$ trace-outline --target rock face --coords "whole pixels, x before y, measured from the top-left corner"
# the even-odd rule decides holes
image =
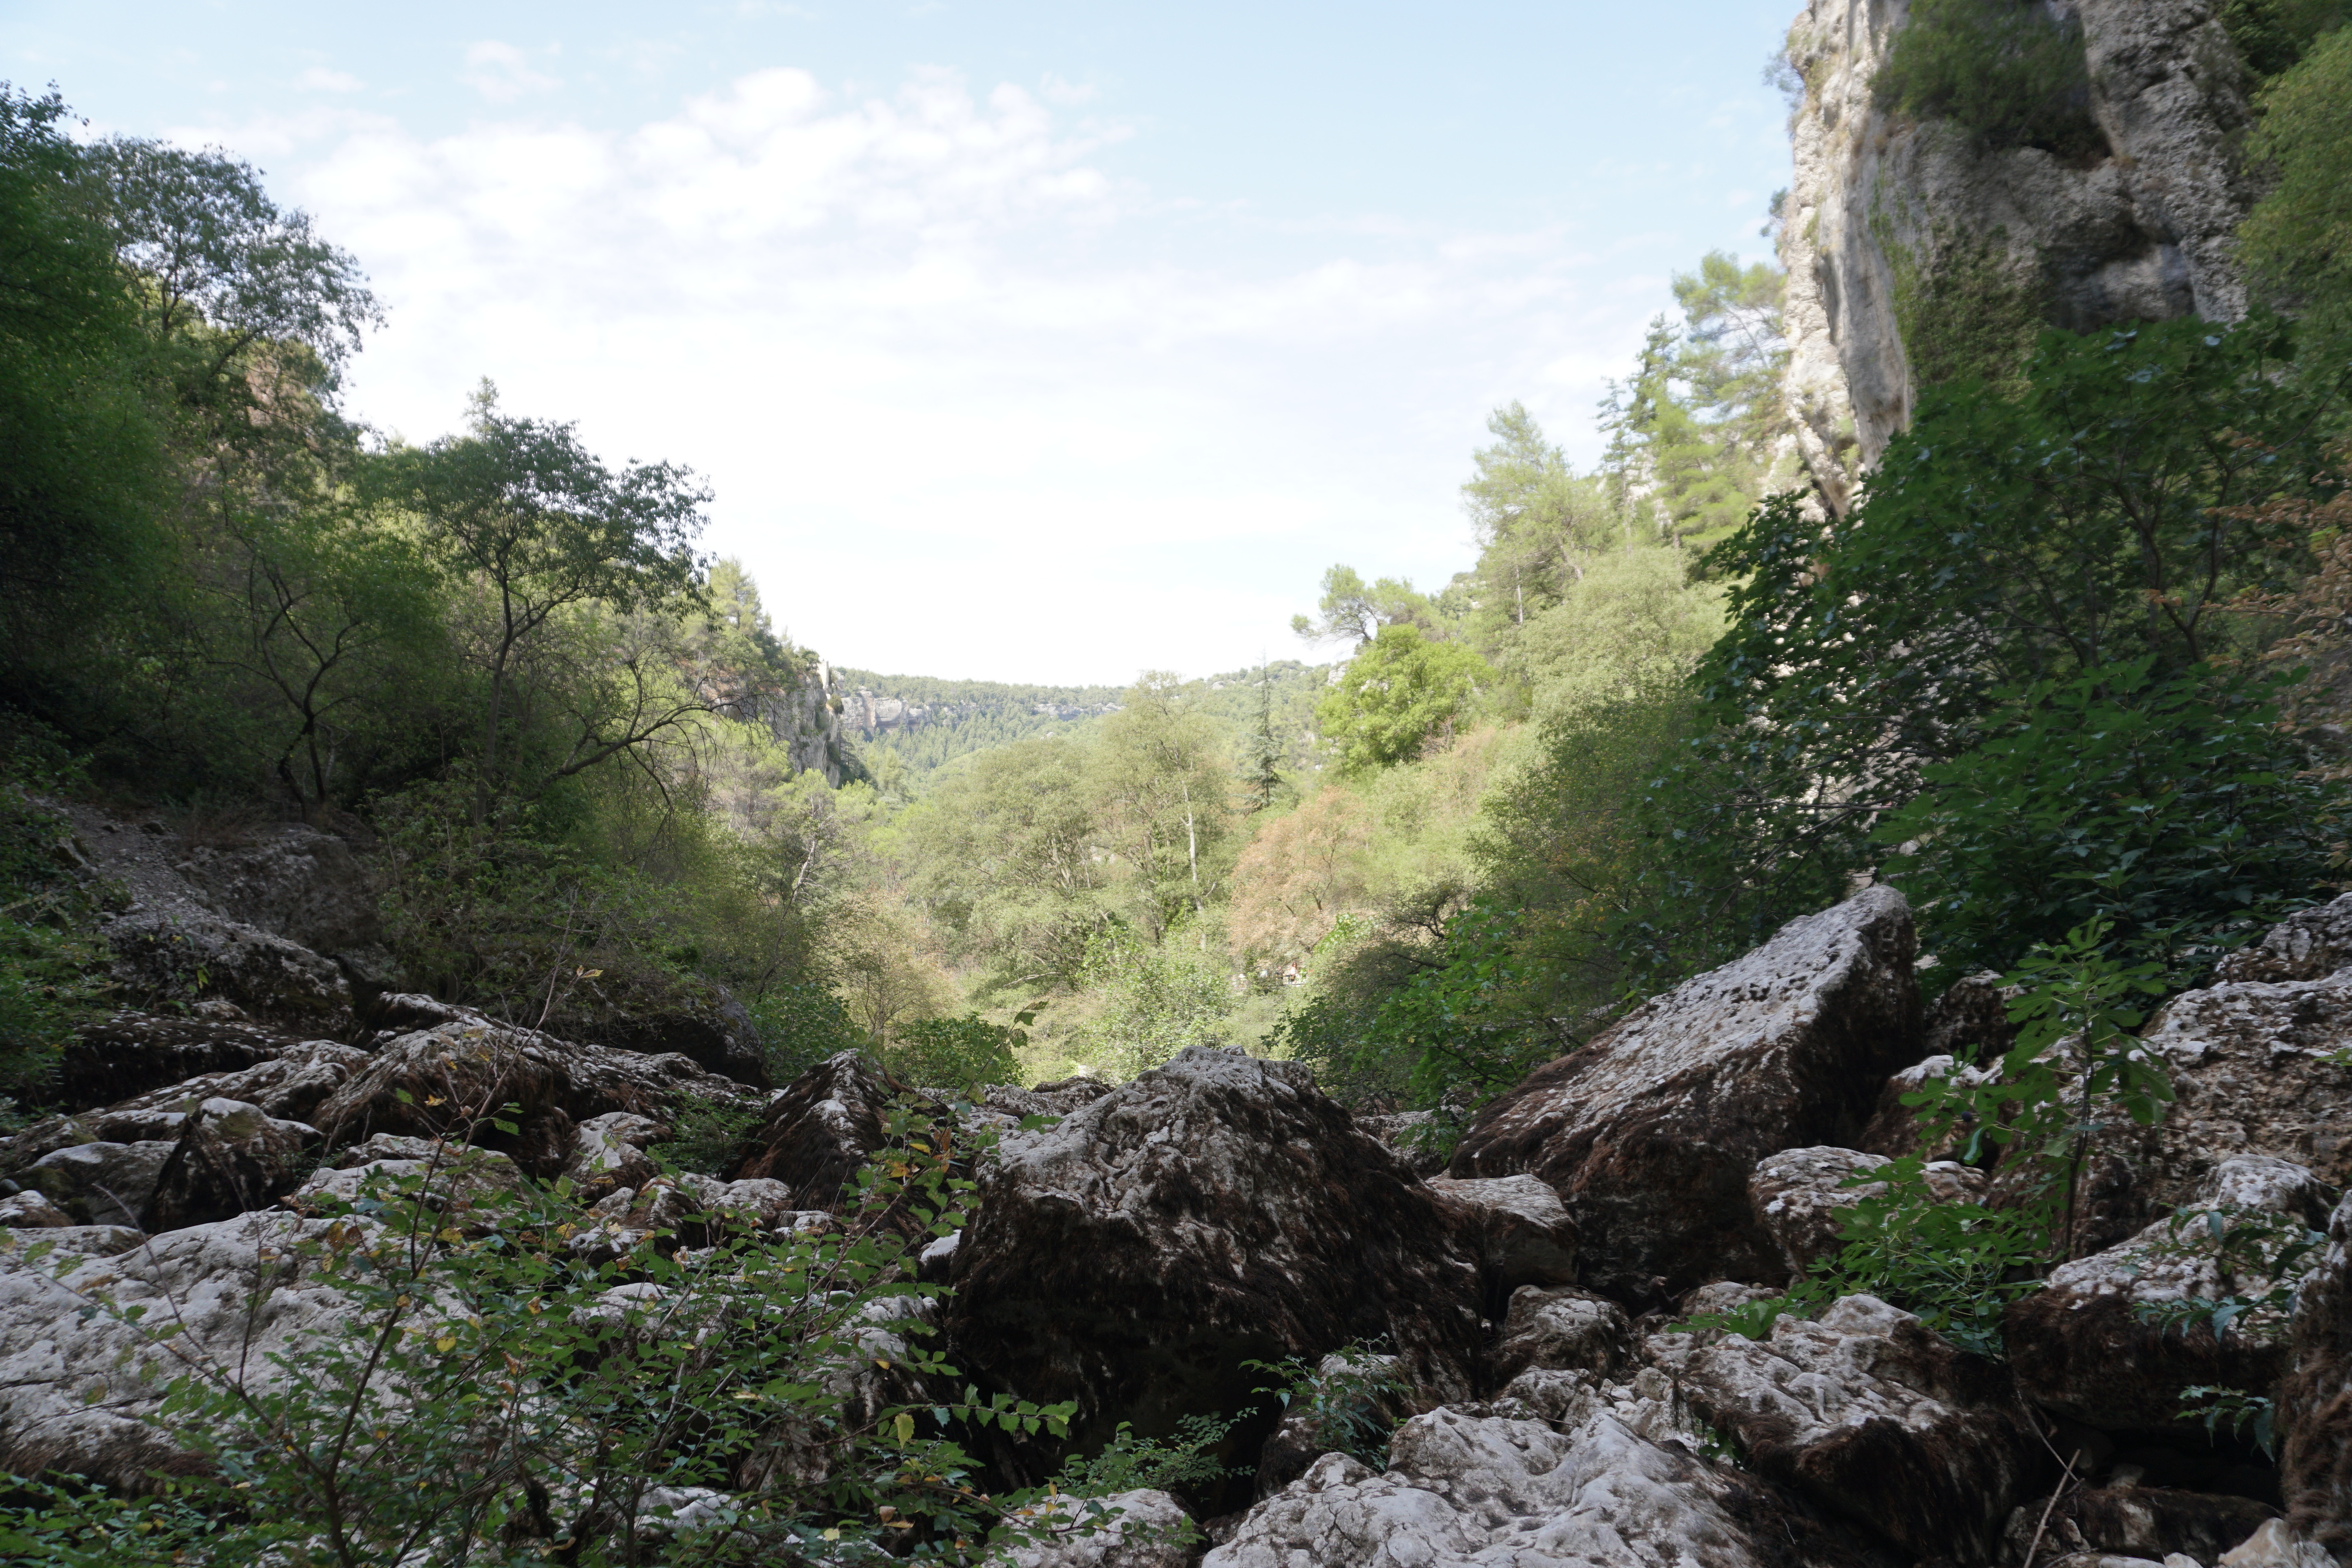
[[[2259,1295],[2275,1282],[2247,1269],[2233,1269],[2216,1254],[2201,1214],[2221,1210],[2231,1224],[2273,1219],[2295,1228],[2321,1223],[2326,1208],[2318,1185],[2303,1166],[2261,1155],[2224,1160],[2176,1222],[2160,1220],[2132,1240],[2052,1270],[2046,1289],[2013,1301],[2003,1315],[2003,1340],[2021,1389],[2039,1406],[2060,1416],[2106,1430],[2160,1433],[2179,1426],[2180,1394],[2195,1385],[2268,1389],[2288,1368],[2285,1326],[2244,1320],[2218,1340],[2207,1327],[2186,1333],[2145,1321],[2140,1310],[2191,1297],[2215,1301],[2231,1294]]]
[[[102,936],[114,956],[113,977],[126,994],[145,1003],[212,995],[224,997],[257,1018],[297,1027],[331,1025],[348,1017],[352,998],[344,976],[333,962],[289,939],[251,925],[194,910],[147,910],[123,915],[102,926]]]
[[[2067,1492],[2050,1511],[2046,1540],[2084,1542],[2083,1550],[2131,1559],[2162,1561],[2178,1552],[2200,1563],[2213,1563],[2259,1529],[2277,1512],[2268,1505],[2250,1499],[2157,1487],[2111,1485]],[[2041,1515],[2037,1504],[2018,1510],[2006,1531],[2015,1562],[2023,1562]]]
[[[1351,1341],[1388,1338],[1413,1382],[1435,1394],[1465,1393],[1478,1353],[1477,1265],[1457,1244],[1440,1202],[1381,1145],[1319,1092],[1304,1067],[1204,1048],[1193,1048],[1067,1116],[1055,1130],[1011,1143],[981,1172],[977,1207],[952,1257],[950,1333],[964,1366],[1036,1400],[1079,1400],[1073,1441],[1100,1442],[1123,1417],[1147,1437],[1171,1430],[1180,1416],[1257,1405],[1243,1359],[1325,1354]],[[1231,1439],[1255,1446],[1269,1422]]]
[[[2273,925],[2260,942],[2228,956],[2215,968],[2215,980],[2222,983],[2243,981],[2273,982],[2321,979],[2352,965],[2352,894],[2345,894],[2330,903],[2304,910]]]
[[[1970,1562],[1989,1561],[2011,1507],[2036,1486],[2048,1462],[2046,1449],[2028,1427],[2004,1369],[1950,1345],[1912,1316],[1870,1296],[1849,1296],[1811,1322],[1783,1316],[1765,1340],[1679,1334],[1652,1336],[1650,1353],[1711,1424],[1737,1437],[1759,1473],[1797,1487],[1919,1556],[1948,1553]]]
[[[1624,1311],[1614,1302],[1571,1287],[1542,1288],[1528,1284],[1513,1291],[1497,1342],[1490,1355],[1490,1382],[1505,1385],[1529,1369],[1588,1371],[1606,1377],[1622,1372],[1634,1355],[1633,1327]]]
[[[1581,1050],[1544,1066],[1480,1114],[1450,1166],[1456,1176],[1535,1174],[1559,1191],[1581,1234],[1582,1282],[1624,1301],[1652,1302],[1714,1279],[1778,1281],[1787,1266],[1751,1209],[1746,1186],[1758,1160],[1790,1146],[1845,1143],[1860,1133],[1885,1077],[1918,1055],[1919,1006],[1912,971],[1914,936],[1908,907],[1895,890],[1875,886],[1832,910],[1790,923],[1763,947],[1644,1004]]]
[[[2083,148],[1991,147],[1950,122],[1909,123],[1874,103],[1872,82],[1909,9],[1864,0],[1811,0],[1790,31],[1787,57],[1803,94],[1791,120],[1795,181],[1779,214],[1792,361],[1783,385],[1803,458],[1832,507],[1843,511],[1856,476],[1909,421],[1923,373],[1936,371],[1937,344],[1910,340],[1936,313],[2012,314],[2021,333],[2042,323],[2074,329],[2192,314],[2226,321],[2243,312],[2244,288],[2231,257],[2231,239],[2253,196],[2234,149],[2248,117],[2243,73],[2214,7],[2201,0],[2083,0],[2074,6],[2086,47],[2093,119]]]
[[[2277,1396],[2277,1416],[2284,1439],[2281,1454],[2282,1485],[2291,1523],[2299,1535],[2326,1546],[2340,1560],[2352,1555],[2352,1196],[2346,1197],[2332,1211],[2326,1249],[2299,1292],[2292,1332],[2291,1369]]]
[[[1227,1541],[1208,1554],[1202,1568],[1832,1568],[1858,1558],[1770,1490],[1730,1469],[1701,1460],[1673,1433],[1660,1400],[1638,1401],[1662,1441],[1642,1434],[1589,1385],[1570,1385],[1538,1406],[1524,1398],[1505,1399],[1490,1413],[1481,1407],[1442,1407],[1407,1422],[1391,1439],[1389,1469],[1381,1474],[1342,1454],[1325,1455],[1297,1480],[1253,1508]]]
[[[121,1012],[101,1022],[80,1027],[62,1052],[53,1079],[37,1095],[40,1103],[68,1112],[114,1103],[149,1090],[172,1086],[202,1074],[233,1071],[275,1059],[303,1038],[299,1034],[255,1024],[137,1012]]]
[[[311,1336],[333,1332],[342,1298],[270,1261],[325,1224],[286,1214],[261,1213],[173,1232],[128,1251],[74,1262],[52,1279],[56,1258],[26,1264],[16,1252],[0,1252],[0,1470],[33,1475],[55,1464],[128,1491],[151,1488],[150,1472],[187,1473],[191,1464],[146,1418],[157,1410],[164,1387],[184,1370],[181,1353],[266,1365],[268,1355],[289,1354]],[[104,1311],[85,1317],[80,1309],[95,1298],[126,1308],[145,1305],[156,1321],[185,1323],[176,1353]],[[256,1305],[251,1293],[257,1280],[269,1282]]]

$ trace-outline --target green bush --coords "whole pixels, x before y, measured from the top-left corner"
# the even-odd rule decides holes
[[[2181,985],[2312,894],[2342,807],[2336,791],[2303,775],[2312,758],[2299,740],[2282,733],[2265,685],[2195,670],[2158,682],[2145,659],[2018,691],[1981,724],[1982,742],[1951,761],[1924,769],[1925,791],[1877,827],[1880,842],[1903,846],[1881,872],[1909,896],[1943,976],[1962,975],[2003,963],[2023,944],[2050,941],[2095,917],[2110,924],[2112,951],[2158,962]]]
[[[1018,1083],[1021,1069],[1014,1051],[1027,1040],[1019,1030],[989,1022],[974,1011],[961,1018],[923,1019],[898,1025],[884,1055],[885,1063],[900,1078],[914,1084],[972,1093],[986,1085]]]
[[[1902,114],[1953,120],[1992,147],[2034,145],[2063,155],[2089,152],[2104,144],[2090,110],[2088,70],[2081,26],[2073,16],[2055,20],[2037,0],[1916,0],[1872,86],[1880,105]]]

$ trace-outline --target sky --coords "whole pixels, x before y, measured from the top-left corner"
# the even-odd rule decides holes
[[[421,442],[456,430],[484,377],[508,413],[570,421],[605,459],[684,463],[716,491],[702,548],[745,561],[780,628],[837,664],[897,673],[1044,683],[1125,683],[1147,668],[1204,675],[1310,651],[1287,630],[1333,562],[1436,587],[1475,558],[1458,494],[1491,409],[1519,399],[1580,465],[1598,455],[1593,411],[1685,271],[1712,248],[1760,260],[1767,203],[1790,179],[1783,103],[1761,72],[1796,10],[1793,0],[1688,0],[1679,7],[1555,3],[1113,5],[1107,0],[605,4],[0,0],[0,76],[30,89],[56,83],[88,131],[219,146],[265,170],[270,192],[359,258],[387,313],[346,380],[346,410],[386,435]]]

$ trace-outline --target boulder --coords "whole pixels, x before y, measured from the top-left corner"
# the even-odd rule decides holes
[[[369,1058],[365,1052],[329,1040],[291,1044],[279,1055],[242,1070],[205,1074],[91,1110],[42,1119],[0,1143],[0,1170],[17,1170],[57,1150],[97,1141],[125,1142],[166,1135],[157,1128],[178,1129],[177,1116],[193,1104],[215,1099],[252,1105],[271,1119],[305,1124],[320,1103]]]
[[[1827,1145],[1780,1151],[1759,1162],[1749,1180],[1748,1196],[1759,1223],[1770,1236],[1792,1274],[1804,1274],[1817,1259],[1836,1253],[1844,1244],[1839,1231],[1846,1213],[1864,1198],[1884,1196],[1886,1183],[1867,1181],[1848,1185],[1853,1178],[1882,1168],[1890,1162],[1884,1156]],[[1928,1163],[1921,1172],[1933,1197],[1943,1202],[1981,1200],[1987,1184],[1983,1173],[1948,1160]]]
[[[2280,1453],[2282,1490],[2293,1529],[2300,1537],[2321,1543],[2341,1559],[2352,1558],[2352,1194],[2332,1210],[2325,1249],[2299,1291],[2291,1331],[2290,1370],[2277,1394],[2276,1420],[2284,1439]]]
[[[139,908],[104,923],[100,932],[113,957],[112,977],[121,990],[145,1006],[206,996],[224,997],[257,1018],[295,1028],[340,1025],[350,1018],[352,997],[344,975],[331,960],[284,936],[190,906],[169,909]]]
[[[1916,945],[1908,906],[1894,889],[1874,886],[1832,909],[1789,924],[1761,948],[1647,1002],[1580,1050],[1541,1068],[1480,1114],[1449,1167],[1456,1176],[1536,1174],[1559,1191],[1582,1236],[1581,1282],[1623,1301],[1654,1302],[1713,1278],[1778,1281],[1787,1267],[1748,1202],[1748,1178],[1763,1155],[1801,1145],[1848,1144],[1860,1133],[1885,1076],[1919,1056],[1919,1002],[1911,967]]]
[[[1456,1242],[1446,1209],[1400,1161],[1317,1088],[1305,1066],[1197,1046],[1066,1116],[1057,1128],[1011,1144],[980,1171],[975,1205],[952,1259],[950,1333],[961,1365],[1038,1402],[1077,1401],[1071,1438],[1081,1447],[1107,1441],[1121,1418],[1145,1437],[1167,1435],[1181,1417],[1262,1405],[1243,1360],[1324,1355],[1351,1343],[1387,1339],[1412,1383],[1436,1396],[1465,1394],[1479,1343],[1477,1264]],[[1263,1417],[1226,1439],[1233,1454],[1252,1452],[1273,1422]]]
[[[2249,1227],[2279,1228],[2282,1239],[2324,1219],[2326,1211],[2318,1185],[2303,1166],[2261,1155],[2223,1159],[2178,1217],[2156,1223],[2129,1241],[2053,1269],[2045,1289],[2012,1301],[2002,1315],[2005,1348],[2021,1389],[2034,1403],[2056,1415],[2108,1431],[2161,1433],[2179,1427],[2181,1393],[2194,1385],[2267,1389],[2288,1369],[2287,1323],[2241,1317],[2218,1340],[2209,1327],[2188,1331],[2147,1321],[2144,1311],[2186,1299],[2261,1294],[2276,1282],[2222,1253],[2210,1233],[2207,1215],[2220,1213],[2227,1228],[2250,1236]]]
[[[422,1185],[415,1189],[429,1207],[445,1212],[467,1210],[498,1195],[520,1192],[522,1180],[514,1162],[502,1153],[461,1145],[435,1145],[420,1140],[399,1140],[405,1146],[383,1147],[389,1142],[379,1135],[365,1159],[318,1169],[285,1198],[286,1207],[302,1214],[320,1215],[343,1213],[373,1190],[388,1198],[401,1190],[400,1185],[415,1177]]]
[[[1571,1287],[1543,1288],[1527,1284],[1513,1292],[1497,1342],[1489,1355],[1490,1381],[1504,1385],[1529,1369],[1588,1371],[1604,1376],[1614,1376],[1631,1362],[1634,1348],[1633,1327],[1623,1309],[1608,1300]]]
[[[201,902],[223,916],[287,938],[327,956],[377,945],[383,937],[373,880],[345,840],[300,823],[268,823],[251,826],[228,841],[194,844],[173,867]]]
[[[856,1173],[885,1142],[886,1118],[898,1091],[869,1057],[858,1051],[842,1051],[812,1068],[772,1099],[749,1154],[726,1174],[735,1178],[760,1177],[782,1181],[799,1194],[803,1207],[836,1208]]]
[[[1916,1107],[1904,1103],[1904,1097],[1923,1089],[1930,1081],[1956,1080],[1957,1087],[1972,1087],[1991,1079],[1999,1071],[1999,1066],[1959,1066],[1951,1054],[1933,1054],[1889,1077],[1879,1096],[1877,1105],[1854,1146],[1860,1150],[1895,1159],[1916,1154],[1938,1160],[1957,1158],[1965,1148],[1966,1134],[1957,1131],[1937,1147],[1927,1148]]]
[[[1451,1218],[1457,1240],[1478,1261],[1491,1315],[1496,1315],[1518,1287],[1564,1285],[1574,1281],[1578,1232],[1557,1192],[1532,1176],[1478,1178],[1432,1177],[1427,1184]]]
[[[721,1229],[762,1231],[782,1225],[786,1228],[813,1212],[794,1208],[792,1191],[784,1183],[752,1177],[728,1184],[694,1172],[654,1177],[642,1187],[619,1186],[588,1210],[598,1223],[572,1239],[572,1250],[582,1257],[603,1260],[617,1257],[651,1236],[667,1238],[664,1248],[709,1246]]]
[[[1012,1568],[1191,1568],[1196,1550],[1184,1543],[1196,1533],[1181,1503],[1163,1490],[1141,1490],[1114,1494],[1097,1500],[1110,1517],[1108,1523],[1096,1522],[1086,1532],[1054,1542],[1013,1549],[1008,1555]]]
[[[567,999],[545,1023],[551,1031],[583,1043],[650,1055],[681,1054],[711,1072],[755,1088],[767,1089],[770,1082],[758,1026],[743,1005],[724,987],[699,977],[664,977],[658,986],[643,986],[629,991],[590,998],[589,988],[611,981],[594,981]]]
[[[1649,1338],[1650,1356],[1712,1426],[1738,1439],[1758,1473],[1800,1489],[1917,1556],[1949,1554],[1968,1563],[1990,1560],[2012,1506],[2037,1488],[2050,1462],[2046,1448],[2027,1422],[2006,1369],[1949,1344],[1913,1316],[1871,1296],[1843,1297],[1813,1322],[1784,1315],[1760,1341],[1722,1334],[1664,1333]]]
[[[39,1188],[24,1188],[0,1198],[0,1228],[36,1229],[67,1228],[76,1224],[73,1217],[57,1206]]]
[[[1589,1388],[1549,1418],[1522,1399],[1501,1400],[1495,1408],[1444,1406],[1406,1422],[1391,1439],[1389,1468],[1380,1473],[1343,1454],[1327,1454],[1279,1493],[1255,1504],[1203,1562],[1202,1568],[1829,1568],[1866,1561],[1771,1487],[1697,1457],[1678,1436],[1645,1437]],[[1663,1417],[1660,1401],[1640,1402]]]
[[[629,1112],[614,1112],[584,1120],[578,1124],[574,1145],[563,1174],[585,1197],[623,1186],[642,1186],[656,1175],[656,1166],[645,1149],[667,1131],[661,1122]]]
[[[219,1097],[181,1102],[184,1109],[110,1112],[100,1118],[101,1139],[50,1151],[17,1174],[21,1185],[36,1187],[83,1223],[131,1225],[149,1230],[175,1229],[263,1207],[299,1180],[303,1154],[319,1140],[316,1130],[304,1124],[270,1117],[257,1105]]]
[[[341,1296],[282,1262],[295,1244],[320,1236],[328,1223],[280,1212],[261,1212],[176,1231],[110,1257],[57,1253],[28,1262],[21,1249],[0,1250],[0,1471],[26,1476],[55,1469],[136,1493],[152,1489],[155,1475],[188,1474],[196,1463],[154,1423],[165,1388],[195,1357],[263,1369],[314,1335],[332,1332],[345,1306]],[[159,1343],[152,1331],[123,1322],[114,1310],[146,1307],[152,1320],[182,1324],[179,1334]]]
[[[2277,982],[2320,979],[2352,965],[2352,894],[2347,894],[2327,904],[2303,910],[2273,926],[2259,942],[2227,956],[2214,968],[2216,982]]]
[[[2126,1485],[2112,1485],[2065,1491],[2049,1510],[2044,1528],[2040,1499],[2014,1511],[2006,1531],[2007,1561],[2022,1563],[2037,1527],[2044,1530],[2044,1552],[2052,1542],[2074,1546],[2077,1552],[2162,1561],[2177,1553],[2201,1564],[2213,1563],[2277,1513],[2269,1505],[2245,1498],[2178,1489]]]
[[[333,1148],[360,1141],[377,1131],[423,1138],[454,1134],[509,1154],[530,1174],[557,1176],[571,1157],[577,1122],[618,1111],[656,1117],[681,1098],[744,1105],[756,1103],[756,1092],[705,1070],[681,1055],[655,1056],[565,1041],[467,1013],[383,1043],[364,1066],[318,1106],[313,1117]],[[515,1131],[499,1129],[496,1121],[509,1122]]]
[[[1019,1119],[1032,1114],[1064,1116],[1110,1092],[1113,1086],[1105,1081],[1086,1077],[1070,1077],[1028,1088],[1013,1085],[988,1085],[979,1092],[978,1106]]]
[[[1441,1151],[1437,1113],[1428,1110],[1377,1114],[1361,1114],[1357,1117],[1358,1124],[1389,1146],[1416,1173],[1426,1177],[1444,1172],[1450,1155]]]
[[[2271,1520],[2259,1528],[2251,1537],[2218,1559],[2220,1568],[2336,1568],[2342,1559],[2323,1544],[2298,1537],[2284,1520]],[[2164,1568],[2176,1568],[2176,1564],[2167,1563]]]
[[[302,1040],[299,1034],[257,1024],[125,1010],[99,1022],[81,1025],[62,1051],[55,1072],[37,1096],[39,1104],[68,1112],[110,1103],[203,1075],[234,1072],[276,1058]]]

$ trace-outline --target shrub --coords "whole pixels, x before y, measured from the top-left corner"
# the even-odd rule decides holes
[[[943,1088],[971,1093],[985,1085],[1017,1082],[1021,1068],[1014,1051],[1028,1040],[1022,1030],[991,1023],[973,1011],[961,1018],[924,1019],[899,1025],[884,1056],[887,1065],[903,1080],[929,1088]],[[1035,1016],[1033,1010],[1018,1015],[1024,1025]]]
[[[2084,152],[2103,144],[2090,111],[2088,69],[2080,22],[2072,16],[2054,18],[2037,0],[1916,0],[1873,84],[1879,104],[1902,114],[1954,120],[1992,147],[2032,145],[2063,154]]]

